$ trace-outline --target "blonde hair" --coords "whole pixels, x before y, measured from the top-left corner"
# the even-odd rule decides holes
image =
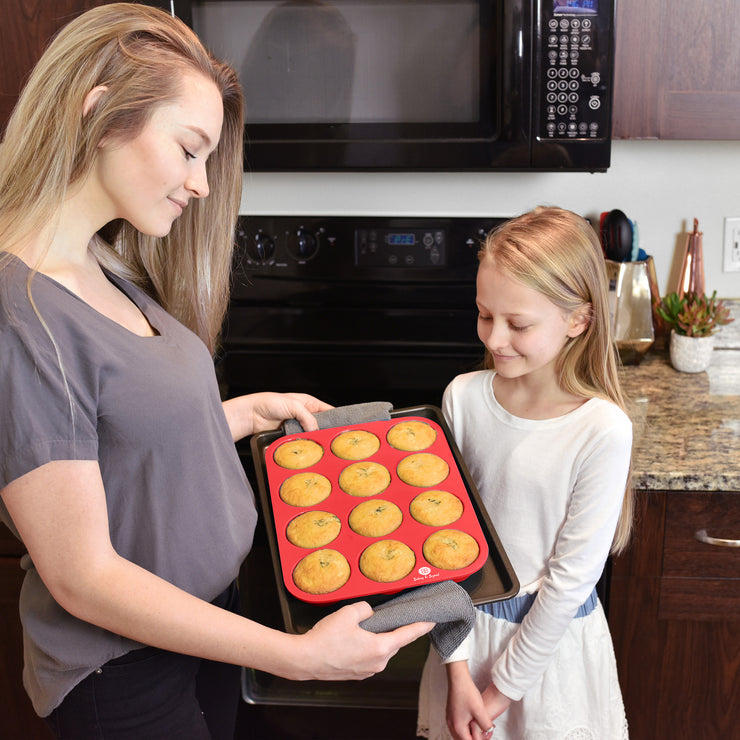
[[[221,139],[206,165],[211,197],[193,200],[165,238],[143,235],[123,220],[110,223],[92,240],[97,259],[115,274],[134,280],[179,320],[199,335],[213,352],[227,306],[233,241],[242,181],[243,97],[235,70],[212,56],[185,24],[161,10],[133,3],[116,3],[93,8],[66,25],[48,47],[31,74],[9,122],[0,152],[0,243],[6,252],[20,254],[22,242],[53,221],[70,185],[84,178],[91,171],[99,144],[104,137],[124,142],[137,136],[157,105],[176,99],[184,73],[196,72],[213,81],[222,96],[224,115]],[[83,104],[88,93],[99,85],[108,88],[87,114],[83,116]]]
[[[556,207],[538,207],[532,211],[506,222],[489,234],[479,253],[479,260],[495,260],[496,266],[525,285],[539,292],[567,313],[580,312],[589,318],[588,327],[583,333],[568,340],[557,359],[556,370],[561,388],[567,392],[584,398],[599,397],[610,400],[627,413],[629,404],[622,391],[618,375],[618,357],[612,329],[608,303],[608,285],[603,254],[597,235],[589,223],[577,214]],[[628,479],[621,513],[611,551],[618,554],[628,543],[632,527],[634,503],[632,487]],[[494,360],[486,349],[485,366],[492,369]]]

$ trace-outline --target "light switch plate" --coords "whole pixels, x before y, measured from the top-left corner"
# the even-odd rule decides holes
[[[740,218],[724,218],[725,227],[724,232],[723,271],[726,272],[740,271]]]

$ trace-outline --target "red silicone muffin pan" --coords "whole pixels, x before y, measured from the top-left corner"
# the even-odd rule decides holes
[[[264,449],[264,461],[283,580],[286,588],[293,596],[308,603],[323,604],[380,594],[389,594],[443,580],[461,581],[482,568],[489,554],[488,545],[473,507],[461,473],[442,428],[435,421],[422,417],[407,416],[400,418],[325,429],[280,437]],[[359,461],[340,459],[331,450],[332,439],[349,430],[362,430],[374,434],[381,443],[376,453],[361,460],[377,462],[389,471],[392,480],[385,490],[372,496],[355,496],[344,492],[339,485],[339,476],[346,467]],[[394,425],[410,421],[418,421],[430,425],[436,432],[436,440],[428,447],[418,452],[433,453],[449,464],[449,475],[437,485],[425,487],[411,486],[399,479],[396,469],[402,459],[417,452],[407,452],[392,447],[387,440],[387,434]],[[293,572],[300,559],[318,549],[335,549],[345,556],[350,566],[350,577],[344,585],[328,594],[313,594],[300,590],[293,580]],[[385,539],[398,540],[409,546],[415,555],[415,563],[410,573],[400,580],[389,582],[373,581],[361,572],[359,564],[361,554],[370,544]],[[475,539],[479,547],[478,557],[467,566],[456,570],[443,570],[425,560],[422,549],[425,541],[434,531],[452,529],[464,531]],[[321,547],[311,548],[298,547],[288,540],[286,533],[289,523],[300,514],[312,510],[334,513],[340,519],[341,529],[338,537]],[[403,517],[400,527],[381,537],[367,537],[354,532],[347,521],[351,512],[358,504],[373,499],[389,501],[400,507]],[[420,523],[410,514],[409,505],[418,494],[429,490],[442,490],[454,494],[463,503],[463,512],[459,519],[443,526],[431,526]],[[319,473],[330,480],[331,491],[328,497],[315,505],[304,507],[286,504],[280,497],[280,487],[289,477],[301,473]],[[281,445],[299,439],[310,439],[323,447],[323,455],[317,463],[306,468],[288,469],[277,464],[273,456]]]

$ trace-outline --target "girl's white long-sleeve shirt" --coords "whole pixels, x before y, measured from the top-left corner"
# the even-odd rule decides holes
[[[512,416],[497,402],[493,390],[493,371],[478,371],[456,377],[446,389],[443,400],[443,412],[520,583],[520,593],[540,592],[517,633],[492,667],[492,680],[500,691],[513,700],[518,700],[545,670],[557,648],[558,643],[581,604],[588,598],[602,572],[610,549],[622,505],[629,468],[633,430],[628,416],[615,404],[595,397],[567,415],[545,420],[530,420]],[[453,661],[468,658],[466,642],[448,660]]]

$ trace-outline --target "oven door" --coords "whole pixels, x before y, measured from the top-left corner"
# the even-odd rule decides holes
[[[233,306],[229,316],[229,330],[223,362],[228,369],[229,396],[268,389],[282,392],[299,390],[316,396],[335,406],[372,401],[388,401],[396,408],[426,404],[440,405],[444,387],[455,375],[476,368],[482,360],[482,348],[475,334],[475,313],[473,309],[431,308],[426,310],[366,308],[272,307]]]

